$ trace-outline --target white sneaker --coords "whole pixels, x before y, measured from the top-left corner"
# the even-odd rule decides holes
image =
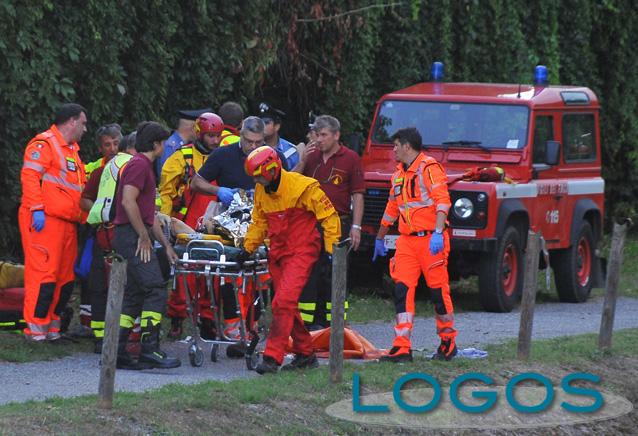
[[[24,337],[29,341],[34,342],[41,342],[46,340],[47,338],[47,336],[42,334],[36,335],[26,335],[25,333]]]

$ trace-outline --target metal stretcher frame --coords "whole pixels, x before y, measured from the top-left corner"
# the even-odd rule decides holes
[[[212,344],[211,353],[211,360],[216,363],[219,347],[223,344],[243,344],[247,350],[245,355],[247,368],[252,371],[256,366],[258,356],[255,350],[260,339],[258,332],[251,330],[252,338],[248,344],[247,326],[252,327],[256,309],[260,311],[262,316],[265,312],[265,306],[264,301],[270,297],[268,290],[260,289],[257,278],[269,273],[267,259],[256,253],[251,260],[240,263],[226,260],[226,248],[221,242],[214,240],[192,240],[187,243],[185,252],[187,256],[178,260],[173,267],[173,283],[172,288],[174,292],[180,275],[184,284],[187,313],[192,322],[193,334],[188,340],[189,346],[189,359],[192,366],[200,367],[203,363],[204,357],[200,342]],[[213,284],[213,277],[220,277],[220,288],[227,279],[242,278],[242,283],[240,289],[233,283],[233,293],[236,312],[240,321],[240,341],[233,340],[224,335],[223,326],[219,321],[223,319],[222,305],[229,303],[223,301],[219,304]],[[205,276],[206,287],[205,291],[210,295],[211,309],[214,313],[214,323],[218,339],[212,340],[202,339],[198,325],[199,311],[198,299],[200,290],[195,289],[193,295],[187,281],[187,275]],[[243,316],[237,297],[238,293],[247,294],[247,285],[250,280],[254,285],[251,294],[260,296],[255,300],[251,299],[251,305],[246,315],[247,321]],[[191,259],[192,255],[197,253],[206,254],[219,260]],[[259,307],[254,307],[257,302]]]

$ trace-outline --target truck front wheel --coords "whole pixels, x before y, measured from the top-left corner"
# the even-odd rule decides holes
[[[577,303],[584,302],[588,299],[592,286],[592,274],[594,262],[594,239],[591,225],[586,221],[582,222],[575,244],[568,248],[552,252],[551,259],[551,265],[554,271],[556,286],[560,302],[572,302]]]
[[[493,312],[510,312],[514,307],[520,297],[523,283],[523,260],[520,235],[516,227],[508,227],[499,240],[495,251],[481,258],[479,277],[479,293],[481,303],[485,310]]]

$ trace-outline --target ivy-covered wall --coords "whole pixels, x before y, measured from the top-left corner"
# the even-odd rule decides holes
[[[50,126],[53,108],[63,101],[76,101],[88,108],[90,119],[89,132],[80,144],[86,161],[97,156],[93,134],[97,125],[116,121],[129,129],[142,119],[155,119],[173,125],[178,108],[217,107],[225,100],[238,100],[250,114],[262,98],[289,113],[283,131],[291,140],[301,140],[309,110],[333,114],[342,121],[344,133],[367,132],[376,99],[384,93],[426,79],[432,60],[445,62],[447,81],[530,82],[534,65],[541,63],[549,66],[551,83],[590,86],[601,99],[604,175],[607,181],[608,214],[635,214],[638,195],[638,88],[635,37],[638,32],[638,10],[631,0],[526,0],[293,0],[289,1],[261,0],[216,1],[196,0],[61,0],[11,1],[0,2],[0,128],[3,156],[0,162],[0,255],[16,254],[19,246],[16,217],[20,189],[19,178],[23,148],[30,137]]]

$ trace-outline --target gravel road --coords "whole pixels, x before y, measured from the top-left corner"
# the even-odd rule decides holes
[[[54,397],[69,397],[97,393],[99,374],[98,355],[81,353],[57,360],[18,364],[10,363],[0,363],[0,384],[3,388],[0,404],[38,400]],[[181,357],[183,364],[180,368],[171,370],[118,371],[116,375],[116,391],[142,392],[172,383],[192,384],[210,380],[227,381],[239,378],[256,377],[256,373],[247,370],[244,360],[231,360],[226,358],[222,348],[219,361],[215,363],[208,360],[210,345],[205,346],[206,359],[202,367],[192,368],[188,362],[187,345],[182,343],[166,344],[165,350]],[[536,306],[533,337],[539,339],[586,333],[598,333],[603,303],[601,298],[582,304],[545,303]],[[518,335],[519,311],[506,314],[472,312],[456,314],[456,326],[459,332],[457,342],[460,348],[474,347],[479,348],[487,344],[500,342]],[[393,333],[392,324],[388,322],[374,322],[352,326],[378,347],[390,348]],[[435,324],[433,318],[417,318],[413,334],[413,347],[433,351],[438,344],[435,332]],[[638,328],[638,299],[620,298],[617,305],[614,329]]]

